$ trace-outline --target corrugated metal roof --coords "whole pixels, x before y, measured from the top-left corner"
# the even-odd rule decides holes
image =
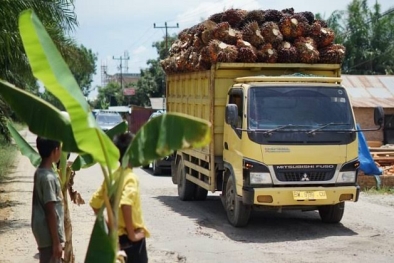
[[[369,108],[377,106],[381,106],[385,108],[394,108],[394,75],[342,75],[342,85],[345,87],[352,102],[353,107]]]

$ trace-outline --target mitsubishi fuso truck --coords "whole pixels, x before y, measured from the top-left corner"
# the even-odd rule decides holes
[[[337,223],[342,219],[346,201],[357,202],[360,189],[357,184],[358,158],[358,132],[351,104],[345,88],[341,84],[340,64],[318,64],[218,63],[213,65],[210,70],[196,72],[167,74],[166,80],[167,92],[167,111],[187,114],[207,120],[211,123],[211,143],[203,148],[177,151],[172,162],[172,182],[178,186],[178,194],[181,200],[204,200],[209,192],[219,191],[229,222],[235,227],[244,226],[248,223],[252,209],[263,210],[267,209],[279,211],[290,209],[306,211],[318,210],[323,223]],[[376,107],[373,122],[381,127],[384,114],[381,107]]]

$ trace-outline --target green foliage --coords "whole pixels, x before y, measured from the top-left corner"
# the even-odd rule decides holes
[[[12,166],[14,162],[17,151],[16,147],[13,145],[7,142],[2,138],[0,136],[0,181],[8,173]]]
[[[348,74],[373,74],[394,74],[394,43],[393,39],[394,33],[394,13],[392,9],[382,12],[380,4],[376,2],[371,9],[366,0],[353,0],[348,6],[346,11],[334,11],[327,20],[329,27],[334,29],[336,36],[335,42],[343,44],[346,48],[346,55],[342,67],[343,73]]]
[[[73,133],[79,149],[83,152],[91,154],[99,163],[107,166],[110,171],[117,166],[119,155],[117,148],[113,145],[111,141],[97,125],[94,119],[89,106],[79,87],[66,63],[65,63],[53,42],[38,18],[30,9],[21,13],[19,20],[20,22],[20,31],[25,49],[29,59],[34,76],[42,82],[48,91],[61,100],[63,104],[70,116],[70,121],[73,128]],[[96,147],[99,145],[103,147]]]

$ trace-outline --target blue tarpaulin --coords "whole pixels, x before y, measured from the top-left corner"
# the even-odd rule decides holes
[[[383,170],[377,166],[375,162],[370,153],[367,142],[365,139],[364,135],[360,130],[359,124],[358,126],[357,124],[358,136],[358,156],[360,164],[360,170],[364,172],[365,175],[382,175]]]

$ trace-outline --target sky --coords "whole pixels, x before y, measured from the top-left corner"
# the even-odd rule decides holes
[[[327,1],[317,0],[300,0],[296,1],[284,0],[215,0],[208,1],[202,0],[143,0],[74,0],[75,10],[79,24],[75,31],[72,35],[78,43],[92,50],[98,57],[96,73],[93,79],[93,87],[100,86],[102,82],[101,77],[101,69],[104,64],[107,68],[107,73],[111,75],[119,73],[120,58],[130,57],[126,64],[123,60],[123,72],[134,73],[140,73],[140,69],[147,68],[147,59],[154,59],[158,57],[156,49],[151,46],[155,41],[161,41],[165,35],[165,28],[154,28],[154,24],[158,27],[164,27],[165,23],[170,27],[180,26],[176,28],[168,28],[168,35],[177,34],[182,30],[190,27],[206,19],[213,14],[231,8],[238,8],[246,10],[265,9],[275,9],[280,10],[292,7],[296,12],[309,11],[322,14],[325,19],[335,10],[346,10],[347,6],[352,0],[331,0]],[[382,10],[384,11],[394,6],[393,0],[378,0]],[[375,4],[375,0],[367,0],[368,4],[371,8]],[[93,99],[97,94],[96,89],[88,96]]]

